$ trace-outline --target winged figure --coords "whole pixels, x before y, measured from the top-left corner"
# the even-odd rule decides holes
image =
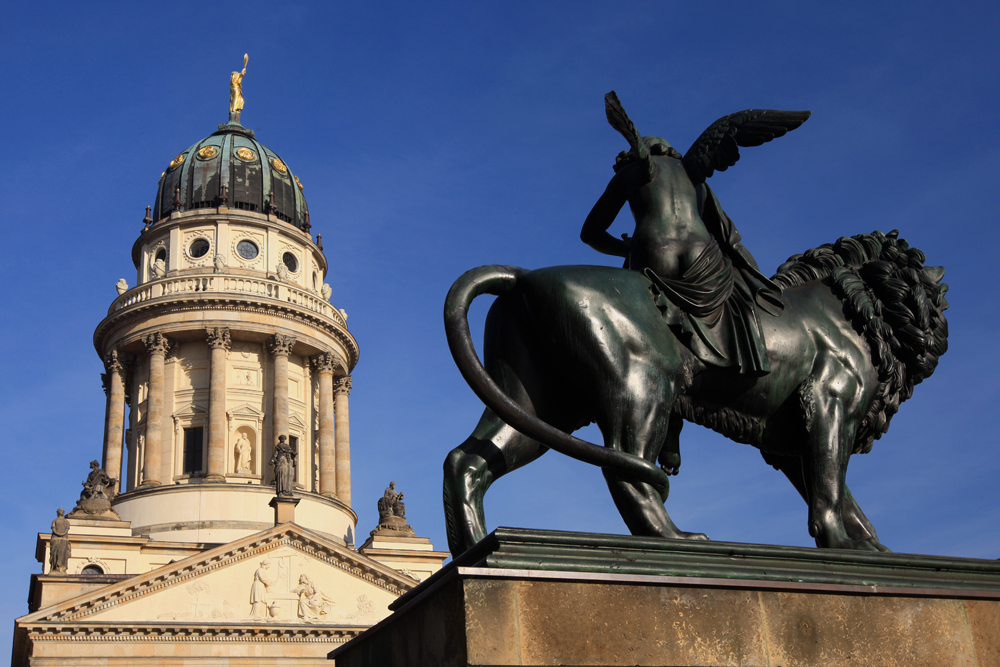
[[[715,171],[724,171],[739,161],[739,147],[759,146],[798,127],[810,117],[810,111],[746,110],[725,116],[708,127],[683,156],[661,137],[639,135],[613,90],[604,97],[608,122],[626,138],[631,148],[619,154],[614,167],[616,173],[584,222],[580,239],[601,253],[624,257],[628,268],[644,272],[654,284],[657,304],[665,319],[702,361],[721,367],[737,367],[741,373],[760,376],[770,371],[764,338],[757,316],[758,307],[777,317],[782,312],[781,288],[763,275],[706,181]],[[627,201],[637,222],[633,236],[616,239],[607,231]]]

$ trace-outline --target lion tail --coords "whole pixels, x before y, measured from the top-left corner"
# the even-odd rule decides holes
[[[483,366],[475,350],[468,322],[468,310],[474,299],[483,294],[501,295],[512,290],[520,278],[528,272],[518,267],[489,265],[467,271],[452,286],[446,298],[444,309],[445,326],[449,347],[460,372],[477,396],[502,420],[520,432],[556,451],[576,459],[611,470],[622,476],[651,484],[665,501],[669,491],[669,479],[665,472],[641,457],[589,443],[564,432],[530,414],[503,392]]]

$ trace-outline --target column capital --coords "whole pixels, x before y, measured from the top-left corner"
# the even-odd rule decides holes
[[[335,395],[349,395],[352,388],[352,377],[349,375],[340,377],[334,379],[334,385],[333,389]]]
[[[161,354],[165,356],[171,347],[171,341],[163,334],[156,332],[142,337],[142,341],[150,354]]]
[[[124,365],[120,359],[117,350],[112,350],[104,359],[105,368],[108,374],[115,373],[119,373],[124,369]]]
[[[296,341],[296,337],[282,334],[275,334],[267,343],[267,347],[272,356],[289,356]]]
[[[314,367],[318,373],[333,373],[339,369],[345,367],[345,365],[341,357],[335,353],[330,351],[313,357],[312,362]]]
[[[231,340],[230,329],[227,327],[219,327],[215,328],[210,328],[206,329],[207,341],[210,349],[223,348],[228,352],[231,348]]]

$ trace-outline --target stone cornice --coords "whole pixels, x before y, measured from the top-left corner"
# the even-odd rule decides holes
[[[19,627],[25,628],[31,641],[108,642],[161,641],[173,642],[184,641],[196,642],[309,643],[342,644],[363,632],[369,626],[350,626],[315,623],[311,624],[281,625],[225,619],[217,623],[193,623],[159,622],[155,624],[118,622],[94,623],[63,622],[53,623],[18,623]]]
[[[196,293],[179,296],[175,295],[144,302],[109,315],[99,324],[94,334],[94,345],[100,355],[104,356],[104,340],[113,329],[154,316],[187,313],[194,311],[204,312],[223,311],[266,315],[281,320],[297,321],[316,328],[341,343],[348,354],[347,369],[353,369],[359,359],[359,347],[352,335],[334,320],[287,302],[273,302],[253,298],[249,295],[228,295],[224,293]]]

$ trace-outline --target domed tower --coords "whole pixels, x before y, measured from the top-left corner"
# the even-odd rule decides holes
[[[348,399],[352,370],[358,359],[358,344],[347,329],[346,314],[329,303],[331,288],[323,281],[329,267],[318,235],[314,242],[303,186],[287,164],[240,123],[241,96],[227,123],[172,158],[159,180],[154,204],[132,249],[137,286],[118,285],[120,293],[95,331],[94,343],[106,366],[105,385],[108,396],[103,468],[121,483],[112,508],[138,533],[156,540],[226,543],[275,524],[269,501],[275,496],[271,455],[279,437],[285,436],[295,453],[294,486],[299,502],[295,521],[341,541],[352,542],[357,518],[351,507]]]

